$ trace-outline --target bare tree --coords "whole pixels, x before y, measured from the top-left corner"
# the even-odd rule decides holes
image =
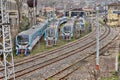
[[[16,2],[18,13],[19,22],[18,23],[18,31],[20,27],[20,22],[22,19],[22,6],[23,0],[15,0]]]

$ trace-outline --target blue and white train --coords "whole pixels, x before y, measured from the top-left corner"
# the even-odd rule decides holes
[[[67,17],[63,16],[65,17],[62,17],[57,19],[59,25],[60,25],[67,22]]]
[[[54,19],[52,23],[51,21],[51,23],[47,29],[45,31],[44,39],[46,43],[47,48],[48,47],[51,46],[56,45],[58,38],[58,29],[60,25],[66,22],[67,22],[67,18],[65,17],[61,17],[63,18],[59,18],[55,20]]]
[[[46,43],[47,48],[49,46],[57,45],[56,44],[58,37],[58,30],[56,26],[51,26],[49,27],[45,30],[45,32],[44,39]]]
[[[39,40],[40,40],[44,33],[46,28],[48,27],[49,23],[49,21],[47,20],[45,21],[40,23],[34,26],[27,30],[20,33],[16,36],[16,55],[18,55],[20,53],[24,53],[25,56],[29,54],[27,53],[30,53],[33,48]]]
[[[81,29],[84,30],[85,28],[85,21],[84,17],[80,17],[79,20],[79,21],[81,25]]]
[[[85,29],[85,21],[83,17],[81,17],[76,21],[75,28],[77,31],[84,31]]]
[[[82,33],[85,29],[85,21],[83,17],[79,17],[81,18],[76,19],[75,26],[75,30],[74,28],[75,33],[75,37],[78,38],[80,37]]]
[[[62,27],[61,32],[62,32],[61,35],[64,41],[65,40],[71,40],[71,39],[73,36],[74,29],[75,19],[71,19]]]

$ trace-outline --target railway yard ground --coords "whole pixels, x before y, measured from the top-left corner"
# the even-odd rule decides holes
[[[81,67],[81,68],[74,72],[75,73],[70,75],[72,76],[70,76],[65,79],[62,80],[94,80],[94,76],[95,78],[93,70],[94,72],[95,70],[95,58],[93,61],[93,57],[92,57],[84,61],[83,62],[83,63]],[[114,72],[115,74],[115,55],[112,53],[109,54],[111,55],[104,56],[100,56],[100,72],[101,76],[100,74],[101,79],[99,80],[117,80],[115,77]],[[44,76],[43,75],[38,72],[40,71],[35,71],[35,74],[29,75],[26,76],[21,79],[22,80],[44,80]],[[50,80],[58,80],[56,79],[47,79]],[[51,71],[55,69],[53,68],[51,68]],[[89,63],[87,62],[92,61]]]
[[[101,0],[103,1],[97,0],[1,0],[0,11],[0,19],[1,17],[0,24],[0,80],[120,80],[120,23],[120,0]]]
[[[46,63],[50,65],[49,66],[43,65],[43,67],[41,66],[41,68],[38,67],[38,69],[34,70],[35,71],[31,73],[17,78],[17,80],[94,80],[94,76],[95,77],[97,76],[93,74],[97,73],[95,71],[95,55],[91,55],[91,56],[86,58],[88,55],[94,52],[95,46],[91,46],[90,49],[85,49],[85,51],[83,47],[80,52],[72,51],[75,52],[76,52],[75,55],[70,56],[69,54],[71,54],[70,49],[74,49],[75,48],[75,45],[73,46],[67,48],[69,49],[65,48],[69,51],[66,51],[66,49],[64,53],[62,53],[64,50],[63,48],[63,51],[53,52],[54,56],[51,55],[47,56],[46,55],[45,62],[43,63]],[[99,74],[100,80],[110,80],[104,78],[110,78],[114,76],[113,74],[115,73],[115,61],[116,53],[118,53],[118,47],[116,49],[115,47],[119,45],[115,44],[117,43],[114,43],[118,41],[114,41],[110,43],[108,43],[109,45],[107,46],[116,46],[114,47],[109,47],[110,48],[106,51],[103,51],[101,56],[100,54],[100,76]],[[55,59],[58,62],[53,62],[52,63],[48,61],[48,63],[46,61],[47,60],[53,60],[55,56],[59,56],[61,54],[57,54],[60,53],[62,54],[67,53],[68,56],[63,59],[62,60],[58,58]],[[109,39],[113,38],[116,35],[111,33],[112,36],[113,34],[113,37],[112,38],[109,34],[108,39]],[[106,42],[105,41],[107,40],[103,40],[102,43],[103,47],[104,46]],[[37,69],[38,64],[37,67],[35,64],[39,63],[35,61],[33,66],[36,66]],[[104,30],[101,29],[101,35],[103,34]],[[41,58],[40,60],[43,62],[44,60],[44,59]],[[110,33],[107,32],[104,36]],[[95,38],[91,38],[92,40]],[[78,46],[76,44],[76,46],[77,48]],[[68,70],[67,69],[67,67],[69,67]],[[60,77],[64,77],[63,79]],[[43,64],[41,63],[40,65],[42,65]],[[90,42],[90,41],[91,40],[87,41]],[[79,46],[80,44],[80,43],[78,44]],[[28,64],[27,64],[28,66],[30,65]],[[69,65],[73,64],[72,65],[72,66]],[[83,45],[82,43],[81,45]],[[91,53],[89,53],[90,51]],[[84,55],[85,57],[83,57]],[[49,59],[50,57],[51,59]],[[65,68],[66,70],[64,70]],[[22,73],[21,71],[20,73]],[[112,43],[114,44],[111,44]],[[88,45],[89,47],[89,44]],[[62,72],[59,72],[60,71]],[[67,75],[69,76],[66,76]]]
[[[93,61],[92,57],[82,62],[86,62],[85,63],[80,69],[75,72],[73,72],[75,73],[70,76],[65,79],[68,80],[95,80],[95,77],[97,77],[95,67],[95,58]],[[104,55],[100,56],[100,71],[99,75],[101,79],[99,80],[104,80],[105,78],[110,78],[114,76],[113,74],[115,73],[115,57],[116,57],[113,53],[109,53],[111,54],[107,56],[102,56]],[[111,79],[114,80],[114,79],[115,78]],[[106,79],[108,80],[110,79]]]
[[[47,48],[43,39],[36,45],[32,53],[26,57],[25,57],[21,54],[15,57],[15,68],[16,80],[95,80],[95,77],[99,78],[99,80],[109,80],[110,77],[112,79],[110,80],[117,80],[115,75],[115,65],[116,55],[118,52],[118,44],[117,44],[119,40],[117,39],[116,35],[118,32],[118,30],[114,28],[109,27],[100,25],[100,66],[100,70],[98,75],[96,74],[95,65],[95,59],[96,61],[95,55],[96,49],[95,51],[96,45],[96,40],[95,35],[96,29],[95,26],[90,34],[88,30],[84,31],[84,32],[79,39],[75,39],[75,37],[73,37],[71,41],[65,41],[61,40],[61,36],[59,39],[56,46],[51,47]],[[0,79],[2,79],[3,78],[1,74]],[[1,67],[0,70],[2,71]]]

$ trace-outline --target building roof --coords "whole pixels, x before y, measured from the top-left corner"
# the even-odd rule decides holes
[[[83,11],[83,9],[81,8],[76,8],[74,9],[70,10],[72,11]]]
[[[108,4],[108,6],[120,6],[120,3],[110,3],[112,4]]]
[[[42,9],[48,12],[53,11],[54,11],[54,8],[50,7],[45,7]],[[56,10],[56,9],[55,8],[55,10]]]
[[[93,8],[83,8],[84,11],[94,11]]]

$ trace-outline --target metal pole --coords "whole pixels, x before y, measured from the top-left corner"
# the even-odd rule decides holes
[[[35,14],[35,0],[34,0],[33,5],[33,25],[35,25],[35,17],[36,19]]]
[[[53,17],[55,20],[55,2],[53,2]]]
[[[119,62],[118,62],[118,58],[119,58],[119,52],[120,52],[120,42],[118,42],[119,43],[119,49],[118,49],[118,52],[116,56],[116,61],[115,61],[115,70],[116,70],[116,72],[119,72]],[[120,4],[120,0],[118,0],[118,3],[117,3],[117,10],[119,12],[119,4]],[[118,37],[118,40],[120,40],[120,28],[119,28],[119,35],[118,35],[119,37]],[[118,20],[118,26],[119,26],[119,20]],[[119,14],[118,14],[118,17],[119,17]],[[119,19],[119,18],[118,18]],[[119,75],[118,76],[119,76]]]
[[[118,74],[118,80],[120,80],[120,69],[119,64],[120,66],[119,62],[119,59],[120,55],[119,57],[120,51],[120,41],[118,42],[119,44],[119,48],[118,52],[116,56],[116,71],[118,72],[117,76]],[[118,12],[119,12],[120,8],[119,9],[120,1],[120,0],[118,0],[118,6],[117,4]],[[118,37],[119,35],[118,40],[120,40],[120,27],[119,29],[119,33]],[[118,19],[118,28],[120,26],[119,23],[119,18]],[[118,13],[118,18],[119,16],[119,15]]]
[[[96,70],[99,70],[99,24],[98,17],[99,15],[98,14],[99,8],[96,3],[96,29],[97,27],[96,32],[96,43],[97,41],[96,48]]]
[[[0,5],[1,11],[0,16],[1,14],[2,19],[0,23],[2,24],[1,27],[2,25],[1,30],[2,28],[2,34],[1,35],[3,40],[0,44],[2,44],[3,48],[1,52],[0,50],[0,53],[3,53],[0,55],[3,55],[4,61],[0,61],[0,62],[4,68],[4,73],[3,74],[5,78],[4,79],[4,80],[8,80],[9,78],[13,78],[15,80],[14,65],[13,55],[12,50],[12,43],[11,32],[9,22],[9,14],[7,10],[8,10],[8,1],[6,0],[7,1],[1,0],[0,1]]]
[[[64,6],[64,15],[65,17],[66,7],[66,3],[67,5],[66,1],[63,2]]]
[[[5,80],[7,80],[9,78],[7,77],[6,58],[5,54],[2,55],[4,56],[4,65],[5,67],[4,68],[5,69],[4,72],[5,72]],[[4,13],[3,13],[3,1],[1,0],[1,13],[3,15]],[[3,16],[2,16],[2,24],[4,20]],[[5,31],[3,30],[3,26],[2,26],[2,32]],[[5,49],[5,46],[2,47]],[[3,44],[4,44],[4,41],[3,41]],[[3,36],[4,36],[4,33]],[[3,39],[4,40],[4,39]],[[4,50],[3,50],[4,51]]]

